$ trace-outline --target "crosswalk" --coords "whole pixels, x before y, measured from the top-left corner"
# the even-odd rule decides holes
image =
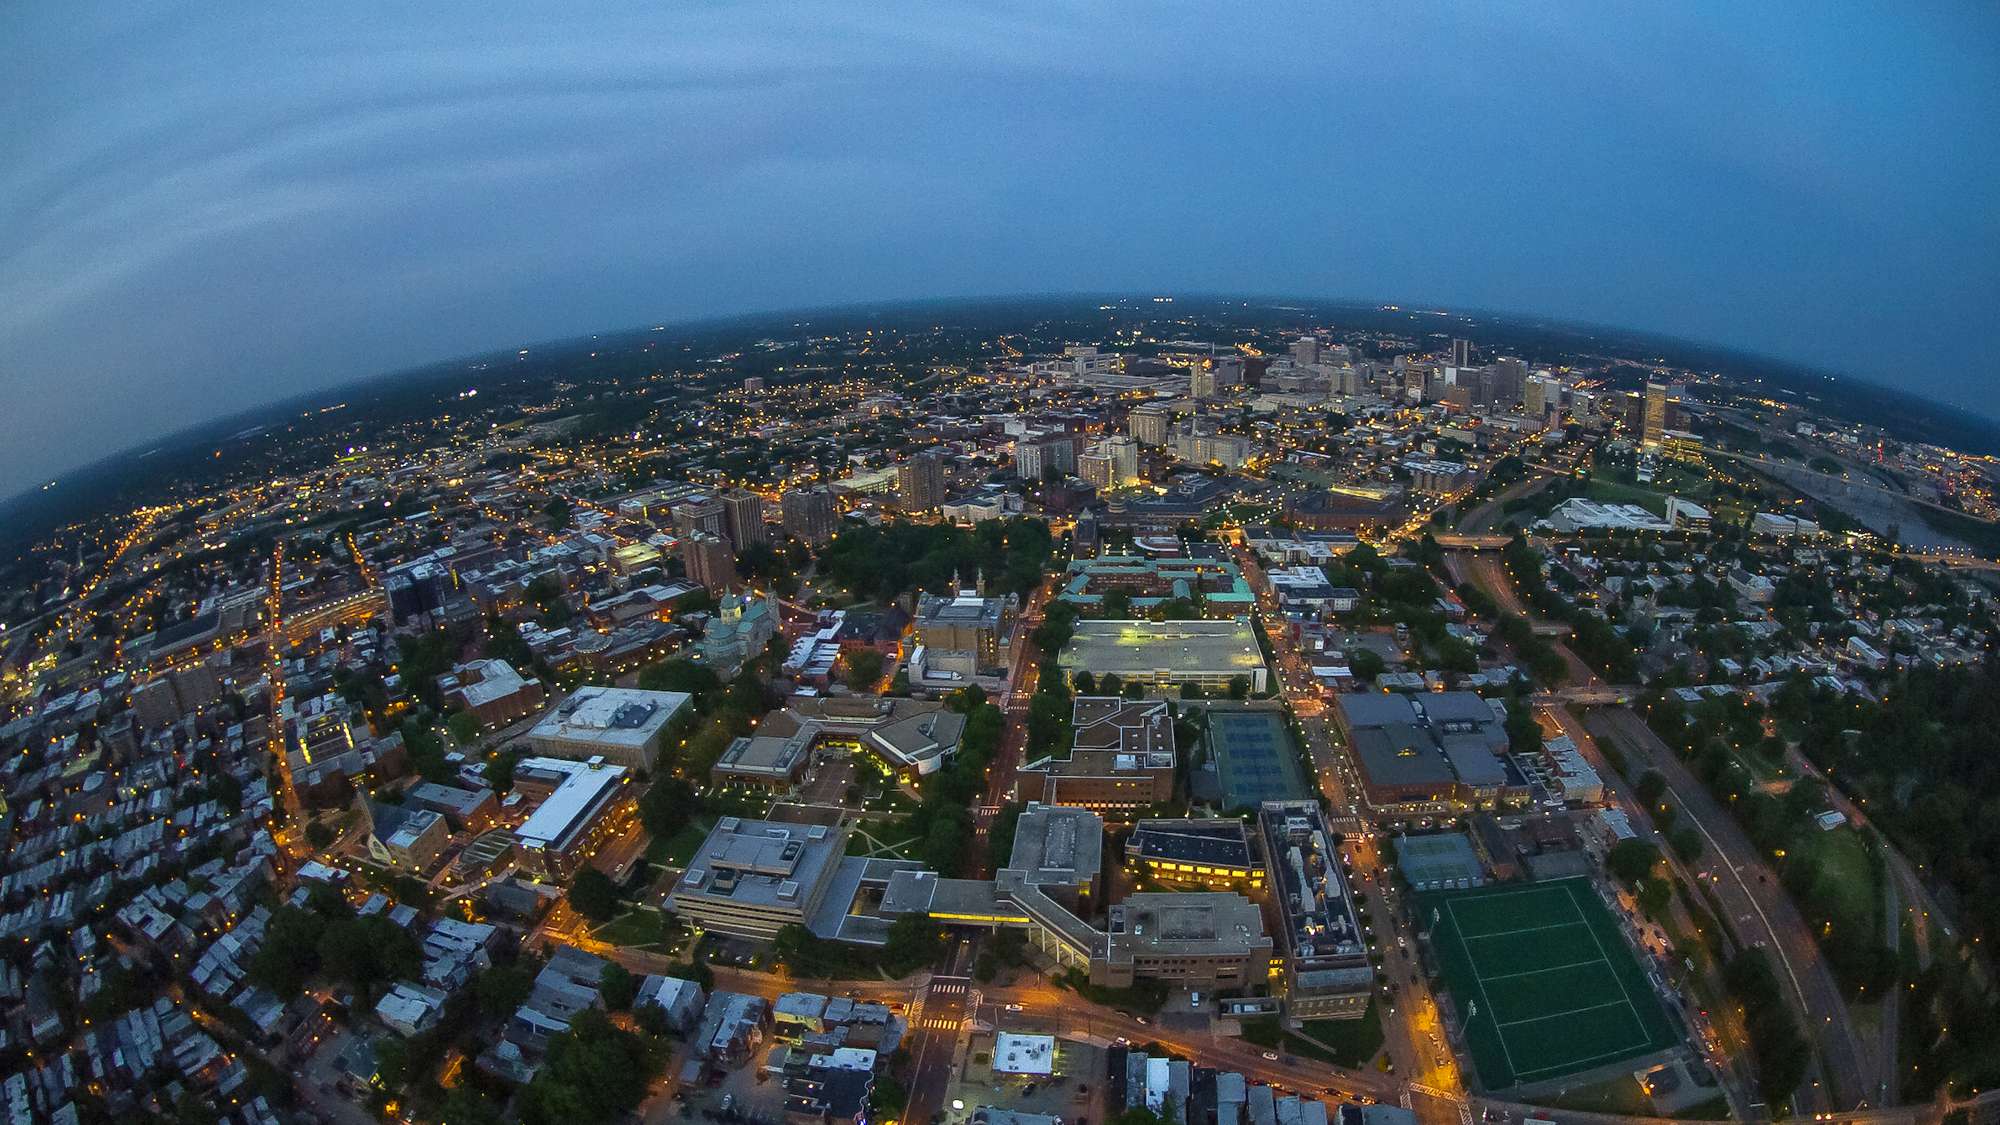
[[[969,986],[964,979],[933,978],[930,984],[918,993],[907,1014],[909,1027],[933,1030],[956,1030],[962,1027],[966,1021],[961,1017],[928,1016],[924,1013],[931,996],[955,996],[965,994]]]

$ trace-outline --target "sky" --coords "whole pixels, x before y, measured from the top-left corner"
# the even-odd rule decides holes
[[[1255,293],[1507,310],[1667,333],[1825,366],[2000,417],[2000,6],[1982,3],[1082,4],[698,3],[179,4],[29,1],[0,9],[0,496],[210,418],[404,367],[567,336],[719,314],[890,299],[1071,291]]]

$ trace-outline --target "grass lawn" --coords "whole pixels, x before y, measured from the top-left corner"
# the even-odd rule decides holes
[[[1667,496],[1663,493],[1639,486],[1625,484],[1597,477],[1588,483],[1584,494],[1590,499],[1602,503],[1626,503],[1635,504],[1657,515],[1664,515]]]
[[[664,935],[663,916],[659,911],[643,908],[638,908],[617,917],[597,928],[592,935],[600,940],[624,947],[644,947],[658,944]]]
[[[1621,1115],[1651,1116],[1655,1113],[1650,1097],[1636,1079],[1627,1074],[1599,1082],[1575,1087],[1557,1095],[1535,1099],[1535,1103],[1553,1108]]]
[[[903,830],[899,824],[878,832],[872,831],[865,825],[853,831],[848,840],[845,851],[847,855],[883,859],[914,859],[912,851],[921,841],[921,837],[898,838]]]
[[[1875,925],[1882,899],[1877,870],[1868,840],[1859,831],[1844,827],[1829,831],[1810,830],[1799,843],[1799,853],[1818,865],[1818,874],[1808,895],[1814,905],[1836,918],[1836,924],[1873,927],[1862,932],[1872,935],[1880,931]]]
[[[1380,1051],[1384,1038],[1380,1015],[1376,1003],[1371,1000],[1362,1018],[1355,1020],[1316,1020],[1303,1022],[1301,1029],[1305,1034],[1332,1049],[1332,1064],[1357,1069],[1364,1065]]]
[[[1317,1020],[1303,1022],[1302,1027],[1311,1039],[1284,1028],[1280,1016],[1255,1017],[1241,1021],[1242,1038],[1260,1046],[1351,1068],[1362,1067],[1379,1052],[1384,1039],[1376,1005],[1371,1001],[1363,1017],[1357,1020]]]
[[[681,868],[690,860],[713,826],[714,821],[699,819],[688,824],[673,836],[664,838],[656,837],[649,842],[645,855],[647,861],[658,865]]]

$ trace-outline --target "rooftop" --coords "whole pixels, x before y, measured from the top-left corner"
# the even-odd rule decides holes
[[[1229,619],[1156,622],[1143,621],[1085,620],[1076,622],[1072,640],[1060,656],[1061,666],[1092,671],[1149,676],[1160,670],[1176,673],[1252,672],[1263,666],[1263,659],[1247,616]]]
[[[517,763],[517,767],[560,773],[566,777],[514,834],[523,847],[564,849],[591,814],[609,796],[611,790],[626,781],[628,772],[623,766],[549,758],[527,758]]]
[[[1103,822],[1097,814],[1081,808],[1049,806],[1031,802],[1019,817],[1008,869],[1023,872],[1026,882],[1042,884],[1081,885],[1097,877],[1101,866]]]
[[[608,687],[585,687],[575,692],[531,730],[531,739],[575,743],[596,743],[621,746],[643,746],[692,700],[688,694]]]
[[[836,870],[844,853],[844,834],[822,825],[799,825],[725,817],[715,826],[696,853],[673,890],[674,897],[716,898],[755,905],[802,908],[815,897],[812,891]]]

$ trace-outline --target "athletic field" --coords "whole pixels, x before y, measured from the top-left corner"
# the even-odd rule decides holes
[[[1610,912],[1584,878],[1529,885],[1510,884],[1419,897],[1420,924],[1427,928],[1444,978],[1463,1025],[1466,1045],[1483,1087],[1491,1092],[1555,1078],[1665,1049],[1676,1041],[1672,1026]]]
[[[1280,712],[1269,710],[1217,710],[1209,712],[1208,738],[1217,759],[1224,808],[1256,807],[1266,801],[1292,801],[1310,799],[1312,792],[1302,775],[1297,747]]]

